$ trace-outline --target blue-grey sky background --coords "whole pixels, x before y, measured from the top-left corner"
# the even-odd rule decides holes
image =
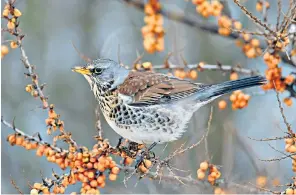
[[[79,144],[91,147],[96,143],[92,136],[96,135],[95,122],[95,108],[97,104],[88,84],[82,76],[71,72],[71,67],[85,63],[79,56],[73,47],[71,41],[83,53],[93,59],[100,57],[118,60],[118,46],[120,46],[120,59],[125,64],[130,66],[137,57],[137,52],[144,52],[142,44],[141,28],[144,24],[143,18],[144,14],[120,0],[90,0],[86,1],[70,0],[59,1],[55,0],[28,0],[16,2],[16,6],[23,14],[20,19],[21,27],[25,36],[23,44],[31,63],[36,66],[40,81],[47,84],[44,91],[49,97],[49,102],[56,104],[56,110],[61,116],[65,123],[65,129],[72,132],[73,137]],[[286,183],[292,175],[290,159],[279,162],[263,162],[257,159],[264,159],[282,156],[270,148],[267,143],[250,140],[248,136],[255,138],[264,138],[284,135],[285,126],[281,117],[277,102],[275,93],[271,92],[264,95],[252,96],[248,107],[242,110],[232,111],[230,107],[223,111],[218,109],[216,101],[196,112],[189,125],[188,130],[181,139],[167,145],[164,156],[177,148],[183,143],[191,144],[199,140],[205,130],[210,110],[210,106],[214,106],[213,120],[208,141],[210,155],[214,163],[222,166],[222,176],[237,183],[253,182],[256,177],[256,172],[248,156],[231,132],[235,131],[248,146],[248,152],[255,160],[258,165],[271,178],[279,178],[282,183]],[[215,64],[217,60],[223,64],[234,65],[238,63],[247,68],[257,69],[263,74],[266,67],[261,58],[255,59],[247,59],[235,44],[234,40],[211,34],[165,18],[165,52],[150,54],[145,53],[142,61],[150,61],[154,64],[162,64],[165,57],[170,51],[179,51],[176,56],[182,54],[188,63],[197,63],[201,61],[205,61],[210,64]],[[25,92],[25,86],[31,82],[24,75],[25,69],[20,60],[20,51],[16,49],[11,51],[2,61],[1,66],[2,87],[1,110],[4,119],[11,120],[15,117],[15,125],[28,134],[39,132],[45,140],[52,141],[52,137],[46,135],[46,126],[44,121],[47,117],[47,112],[39,108],[40,102]],[[10,176],[24,192],[29,193],[28,180],[32,183],[41,181],[40,169],[44,176],[50,177],[52,168],[58,173],[63,173],[57,166],[48,162],[43,158],[35,157],[35,151],[27,151],[20,147],[11,147],[6,141],[7,135],[13,131],[1,124],[2,164],[2,193],[17,193],[10,181]],[[163,181],[159,184],[148,179],[141,180],[135,188],[136,178],[131,179],[127,189],[123,183],[123,173],[117,182],[108,182],[102,193],[198,193],[199,188],[177,185]],[[196,177],[196,170],[201,162],[206,158],[203,145],[173,160],[172,164],[178,168],[191,171],[192,177]],[[189,1],[176,1],[162,0],[162,4],[165,9],[179,12],[196,17],[205,22],[216,23],[214,18],[204,20],[196,14],[194,5]],[[218,72],[205,72],[200,73],[196,82],[209,83],[221,82],[229,79],[229,75]],[[251,30],[255,28],[254,24],[237,9],[233,3],[229,1],[230,9],[234,18],[242,22],[244,27]],[[106,138],[115,144],[119,137],[102,118],[102,124]],[[295,116],[295,99],[292,107],[284,107],[287,118],[294,129],[296,125]],[[271,0],[270,21],[276,21],[276,0]],[[270,143],[279,150],[284,151],[284,144],[282,140]],[[255,1],[247,1],[246,5],[251,11],[255,12]],[[283,74],[287,75],[291,69],[286,64],[280,64],[284,67]],[[260,88],[253,88],[246,91],[250,93],[262,92]],[[67,192],[79,191],[79,185],[69,188]],[[161,154],[164,146],[160,145],[155,150],[156,154]],[[283,1],[283,6],[285,10],[289,1]],[[11,38],[4,34],[1,41]],[[179,62],[173,57],[174,64]],[[281,98],[288,95],[284,93]],[[2,21],[2,27],[6,24]]]

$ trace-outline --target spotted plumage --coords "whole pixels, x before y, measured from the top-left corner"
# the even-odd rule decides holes
[[[146,72],[133,72],[128,70],[111,60],[105,59],[97,59],[83,67],[75,67],[73,71],[83,74],[90,85],[92,90],[109,125],[121,136],[138,143],[151,143],[156,142],[160,143],[173,141],[181,137],[185,130],[188,122],[197,109],[218,97],[224,94],[235,90],[260,85],[264,83],[265,79],[259,76],[252,77],[234,81],[230,81],[219,84],[210,85],[194,83],[190,81],[184,80],[158,73]]]

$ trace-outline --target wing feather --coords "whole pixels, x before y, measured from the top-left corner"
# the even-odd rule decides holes
[[[118,88],[118,93],[125,95],[130,96],[134,99],[130,105],[140,106],[151,105],[166,103],[172,101],[176,101],[181,99],[190,96],[195,93],[199,90],[205,85],[199,84],[186,80],[181,80],[177,78],[158,73],[144,72],[131,72],[125,81]]]

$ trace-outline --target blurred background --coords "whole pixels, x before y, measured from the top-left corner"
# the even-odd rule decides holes
[[[130,65],[137,57],[137,53],[144,53],[141,29],[144,24],[142,12],[120,0],[90,0],[86,1],[70,0],[46,0],[40,1],[32,0],[16,1],[16,7],[21,10],[23,14],[20,21],[20,26],[25,36],[23,44],[31,63],[36,66],[40,81],[46,83],[45,94],[49,96],[49,103],[54,103],[56,107],[56,112],[60,114],[65,123],[65,129],[72,132],[72,137],[81,145],[91,147],[96,143],[92,136],[96,135],[95,123],[96,121],[95,110],[97,103],[85,79],[80,75],[71,72],[71,67],[85,63],[76,52],[71,42],[75,44],[79,51],[93,59],[100,57],[113,59],[118,62],[118,53],[123,64]],[[169,144],[163,153],[164,145],[160,145],[155,148],[155,153],[164,157],[185,142],[189,145],[198,141],[206,130],[211,105],[214,111],[212,123],[208,140],[209,153],[213,163],[221,166],[222,177],[226,180],[244,184],[250,181],[254,183],[258,174],[268,175],[268,183],[277,178],[282,184],[286,183],[293,174],[290,159],[274,162],[263,162],[258,159],[267,159],[283,156],[269,147],[267,143],[250,140],[247,136],[258,139],[284,135],[285,126],[281,117],[277,102],[275,92],[270,92],[260,96],[261,89],[253,88],[246,91],[250,94],[256,93],[252,97],[247,108],[241,110],[233,111],[230,106],[224,111],[219,110],[216,101],[195,113],[189,125],[188,130],[180,140]],[[183,65],[179,60],[181,53],[188,63],[197,63],[203,61],[214,65],[218,61],[226,65],[235,65],[239,63],[245,68],[258,69],[262,74],[266,68],[262,58],[254,59],[247,59],[237,46],[233,40],[206,32],[197,29],[165,18],[164,27],[166,31],[164,52],[152,54],[144,54],[143,61],[149,61],[158,65],[163,64],[164,59],[169,52],[175,52],[171,59],[172,63]],[[48,112],[39,108],[41,103],[25,91],[25,87],[30,81],[24,77],[25,70],[20,60],[20,51],[17,49],[12,51],[2,60],[1,67],[2,86],[1,111],[4,118],[10,121],[15,117],[15,126],[31,135],[39,131],[44,140],[52,141],[52,136],[47,136],[45,121]],[[35,151],[27,151],[20,147],[11,147],[6,140],[7,135],[13,132],[1,124],[2,186],[2,193],[17,193],[16,189],[10,183],[12,178],[24,193],[29,193],[28,181],[32,183],[41,181],[40,170],[45,177],[50,177],[53,169],[58,173],[63,173],[57,166],[46,161],[45,157],[39,158],[35,156]],[[127,189],[123,183],[123,173],[116,182],[108,182],[102,193],[199,193],[201,189],[191,186],[183,186],[176,182],[161,182],[142,179],[137,184],[137,177],[129,180]],[[176,172],[177,175],[185,176],[191,174],[194,179],[199,163],[206,159],[204,143],[200,146],[176,158],[172,162],[173,166],[190,172]],[[216,24],[215,19],[203,19],[196,14],[195,7],[190,1],[177,1],[161,0],[164,9],[183,13],[208,23]],[[218,72],[205,71],[200,73],[196,82],[211,83],[229,80],[229,75]],[[241,22],[246,29],[254,30],[256,26],[229,0],[229,8],[233,17]],[[101,117],[104,134],[113,144],[117,143],[119,136],[107,125],[105,120]],[[296,125],[296,117],[295,104],[291,107],[284,106],[286,117],[294,129]],[[281,140],[270,143],[279,150],[284,151],[284,142]],[[246,7],[257,14],[255,10],[255,1],[246,1]],[[270,0],[271,8],[269,13],[276,13],[276,0]],[[290,67],[282,63],[284,76],[291,72]],[[66,192],[79,191],[80,185],[68,187]],[[269,21],[276,22],[276,14],[269,14]],[[283,1],[283,9],[286,10],[288,1]],[[11,38],[7,35],[2,36],[2,41]],[[5,2],[1,1],[2,8]]]

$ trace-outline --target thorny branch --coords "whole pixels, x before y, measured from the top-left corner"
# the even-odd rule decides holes
[[[159,11],[159,13],[171,20],[173,20],[196,28],[202,30],[215,34],[219,34],[218,31],[218,26],[214,24],[206,23],[202,22],[196,17],[188,16],[182,13],[173,11],[169,11],[161,8]],[[145,5],[143,1],[133,0],[122,0],[125,2],[130,5],[134,6],[136,8],[141,11],[144,11],[144,5]],[[287,58],[285,53],[282,53],[281,56],[284,62],[294,67],[296,67],[296,66],[291,59]],[[237,39],[241,36],[237,33],[233,32],[228,36],[226,37],[233,39]],[[266,49],[266,44],[265,46],[261,46]]]

